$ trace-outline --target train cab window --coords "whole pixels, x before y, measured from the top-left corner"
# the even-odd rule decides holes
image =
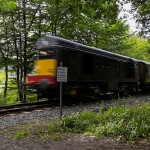
[[[52,58],[54,55],[54,51],[52,50],[40,50],[39,53],[39,59],[45,59]]]

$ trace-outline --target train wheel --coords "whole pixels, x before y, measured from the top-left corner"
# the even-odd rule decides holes
[[[119,99],[120,97],[120,92],[118,91],[114,91],[112,95],[112,99]]]
[[[120,98],[129,96],[129,91],[127,87],[125,86],[123,86],[119,89],[121,89],[119,92],[119,94]]]

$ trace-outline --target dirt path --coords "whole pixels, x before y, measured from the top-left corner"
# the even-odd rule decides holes
[[[147,143],[141,142],[129,144],[123,142],[119,142],[115,140],[108,139],[104,140],[96,139],[98,140],[91,138],[93,137],[86,137],[82,135],[74,135],[64,140],[64,139],[53,140],[49,138],[31,137],[26,137],[19,139],[14,139],[11,135],[7,134],[8,135],[0,135],[0,150],[150,150],[150,143]]]

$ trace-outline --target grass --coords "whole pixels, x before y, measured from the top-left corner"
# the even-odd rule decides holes
[[[25,137],[26,135],[27,137],[27,132],[23,131],[17,131],[14,137],[16,139],[20,139]]]
[[[35,124],[25,125],[20,128],[17,129],[15,134],[13,137],[17,138],[15,139],[23,138],[27,136],[31,136],[32,137],[36,136],[42,138],[50,138],[55,140],[59,140],[60,138],[64,138],[67,136],[74,134],[83,134],[89,136],[91,136],[97,138],[111,138],[129,141],[146,140],[150,141],[150,102],[130,103],[124,103],[119,101],[119,102],[118,106],[116,102],[111,105],[111,107],[107,108],[105,107],[104,102],[98,112],[92,111],[85,111],[78,113],[77,113],[64,117],[60,120],[46,121],[45,123],[44,121],[39,124]]]
[[[126,106],[112,107],[105,111],[96,112],[86,111],[62,118],[62,120],[55,122],[49,124],[49,130],[52,132],[59,132],[63,133],[67,132],[76,133],[83,133],[89,135],[97,137],[95,138],[106,137],[110,137],[123,139],[128,140],[148,139],[149,141],[150,131],[150,103],[148,102],[142,103],[144,104],[133,106],[128,107]]]

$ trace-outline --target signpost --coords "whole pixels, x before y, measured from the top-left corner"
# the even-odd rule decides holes
[[[63,90],[63,82],[67,82],[67,78],[68,68],[67,67],[63,67],[63,62],[60,62],[60,67],[57,67],[57,82],[60,82],[60,118],[62,118],[62,98],[63,92],[62,94]]]
[[[61,82],[59,83],[63,82],[67,82],[67,67],[58,67],[57,70],[57,82]]]

